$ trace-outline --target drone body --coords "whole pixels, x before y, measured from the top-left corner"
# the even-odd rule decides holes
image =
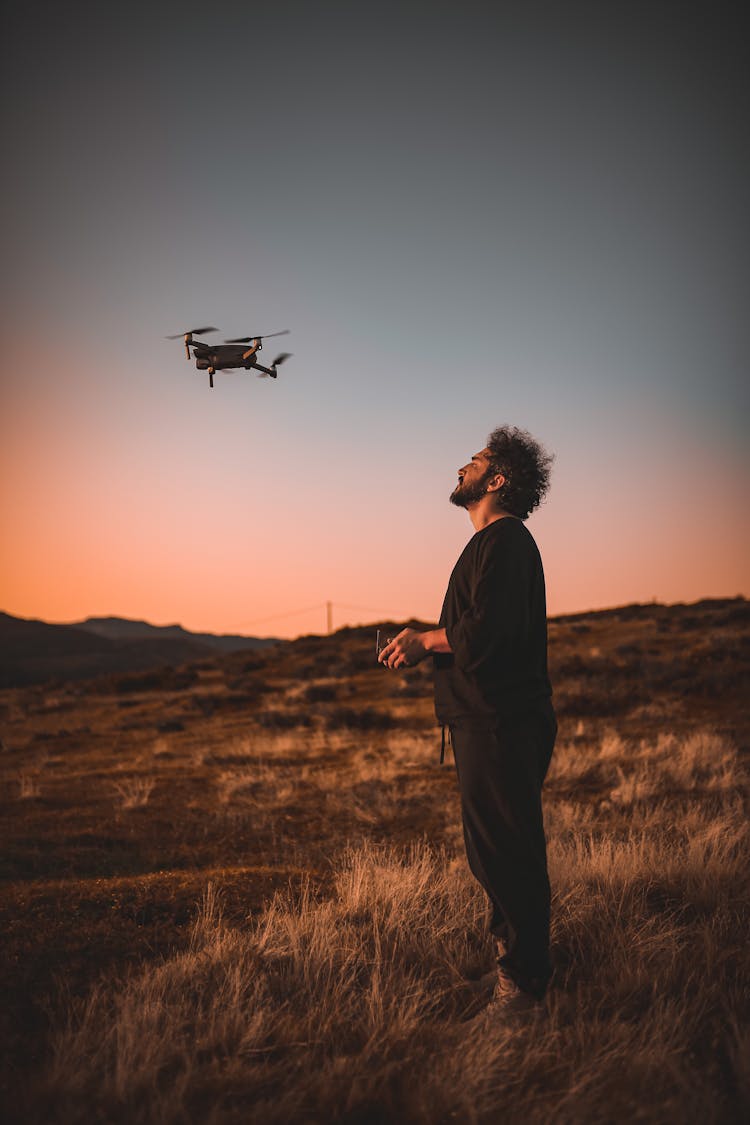
[[[167,337],[169,339],[183,338],[187,360],[194,357],[196,364],[196,369],[208,371],[210,388],[214,386],[213,377],[216,372],[237,369],[246,370],[255,369],[259,377],[277,378],[277,369],[292,353],[282,353],[275,358],[269,367],[263,366],[258,360],[258,354],[262,348],[262,340],[269,337],[288,334],[288,330],[271,334],[244,337],[226,341],[219,345],[211,345],[192,338],[197,335],[203,335],[219,330],[212,327],[205,327],[191,330],[185,333]]]

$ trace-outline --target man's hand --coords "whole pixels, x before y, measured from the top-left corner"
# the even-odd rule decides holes
[[[406,627],[385,647],[381,651],[378,658],[380,663],[391,669],[414,666],[424,659],[428,654],[424,639],[428,635]]]

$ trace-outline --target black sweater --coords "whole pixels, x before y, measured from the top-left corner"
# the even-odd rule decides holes
[[[445,628],[452,653],[435,655],[435,707],[439,723],[485,726],[497,720],[525,713],[552,695],[547,669],[547,639],[545,586],[541,558],[534,539],[521,521],[508,516],[492,523],[476,533],[467,544],[451,574],[440,618],[440,626]]]

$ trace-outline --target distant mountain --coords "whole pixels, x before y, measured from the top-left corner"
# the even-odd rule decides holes
[[[130,622],[117,619],[94,619],[95,628],[87,628],[87,624],[59,625],[31,619],[22,619],[0,612],[0,688],[14,687],[54,680],[62,681],[89,678],[111,673],[136,672],[178,665],[216,655],[218,651],[236,651],[240,648],[260,648],[275,643],[269,639],[205,636],[193,635],[177,626],[163,628],[151,626],[144,622]]]
[[[145,621],[126,619],[115,617],[90,617],[83,621],[74,623],[73,627],[113,640],[156,639],[168,639],[201,643],[221,652],[231,652],[248,649],[261,649],[277,643],[277,638],[261,638],[238,635],[203,633],[191,633],[179,625],[155,626]]]

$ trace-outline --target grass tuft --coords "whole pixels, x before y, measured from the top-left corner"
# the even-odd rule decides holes
[[[155,786],[155,779],[151,777],[134,777],[115,783],[114,788],[120,799],[122,809],[130,809],[144,807],[148,804],[151,794]]]

